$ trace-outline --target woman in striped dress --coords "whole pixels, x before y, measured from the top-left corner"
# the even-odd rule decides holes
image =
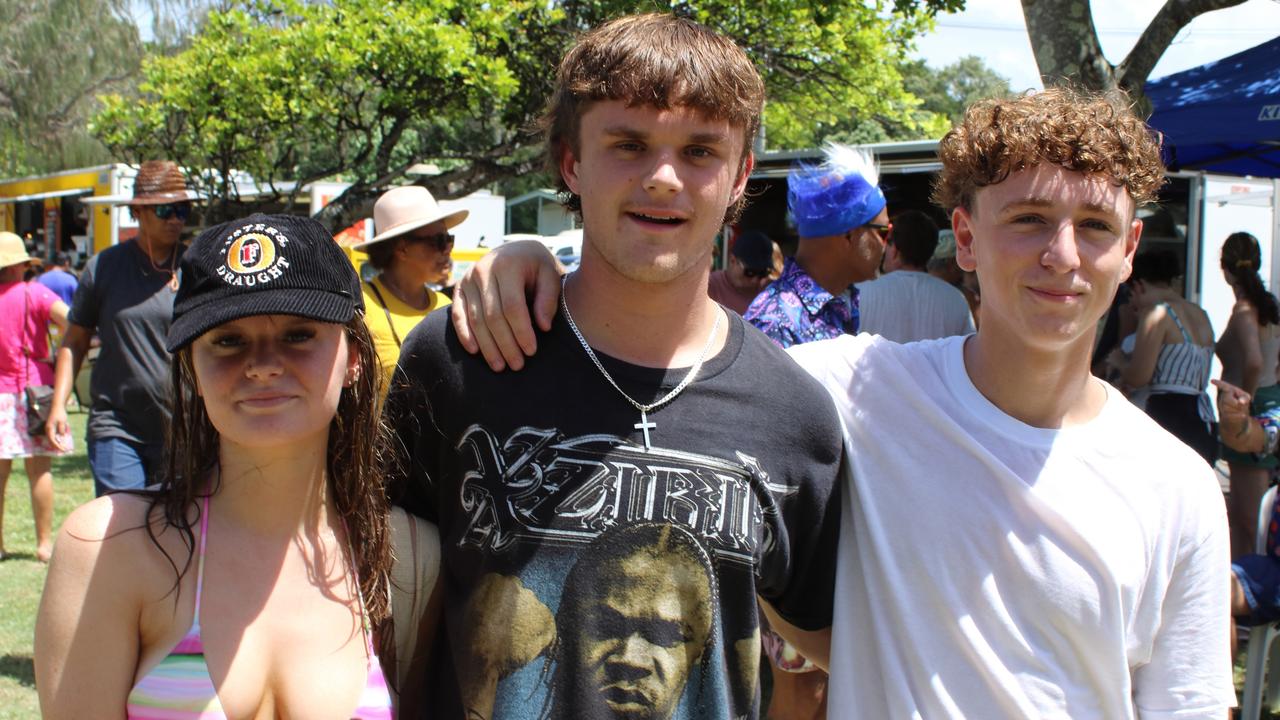
[[[1147,389],[1146,411],[1155,420],[1212,464],[1217,458],[1217,436],[1212,404],[1207,393],[1214,343],[1214,333],[1208,316],[1201,308],[1182,297],[1174,282],[1183,273],[1176,257],[1170,250],[1152,250],[1136,257],[1131,278],[1132,296],[1139,317],[1133,353],[1122,377],[1127,386]]]

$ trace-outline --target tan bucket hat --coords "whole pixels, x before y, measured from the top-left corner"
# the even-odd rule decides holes
[[[376,202],[374,208],[375,237],[367,241],[353,245],[352,249],[362,249],[370,245],[400,236],[421,227],[442,221],[447,229],[455,227],[468,217],[469,211],[464,209],[450,213],[444,212],[429,191],[423,186],[410,185],[394,188],[382,194]]]
[[[22,238],[11,232],[0,232],[0,269],[28,262],[36,260],[28,254]]]
[[[130,206],[156,205],[179,202],[190,202],[196,200],[196,195],[187,189],[184,175],[178,165],[172,161],[162,160],[145,161],[139,169],[134,181],[134,196],[124,204]]]

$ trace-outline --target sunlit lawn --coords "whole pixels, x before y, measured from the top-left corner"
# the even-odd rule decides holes
[[[15,460],[5,494],[4,525],[4,547],[10,559],[0,562],[0,720],[39,718],[32,661],[34,618],[45,577],[45,566],[34,559],[35,539],[29,499],[29,487],[21,460]],[[87,415],[83,413],[71,413],[71,422],[77,445],[75,453],[62,458],[55,458],[53,466],[55,501],[55,532],[69,512],[93,496],[93,485],[83,445],[84,425]]]

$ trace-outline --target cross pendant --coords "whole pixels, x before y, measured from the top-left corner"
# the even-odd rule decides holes
[[[641,409],[641,422],[634,424],[634,428],[642,431],[644,436],[644,446],[646,451],[651,450],[651,443],[649,433],[651,429],[656,429],[656,423],[647,421],[647,412]]]

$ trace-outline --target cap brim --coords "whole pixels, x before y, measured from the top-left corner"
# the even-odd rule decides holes
[[[262,315],[289,315],[303,317],[319,321],[343,324],[349,321],[355,313],[353,299],[347,295],[324,290],[289,288],[277,288],[219,298],[187,310],[169,326],[166,341],[167,351],[173,353],[186,346],[198,337],[224,323],[247,317]]]
[[[383,241],[395,238],[422,227],[438,222],[443,222],[447,230],[451,229],[465,220],[469,215],[469,210],[464,209],[436,217],[430,217],[406,222],[395,226],[382,233],[377,234],[370,240],[349,246],[354,250],[361,250],[366,247]]]

